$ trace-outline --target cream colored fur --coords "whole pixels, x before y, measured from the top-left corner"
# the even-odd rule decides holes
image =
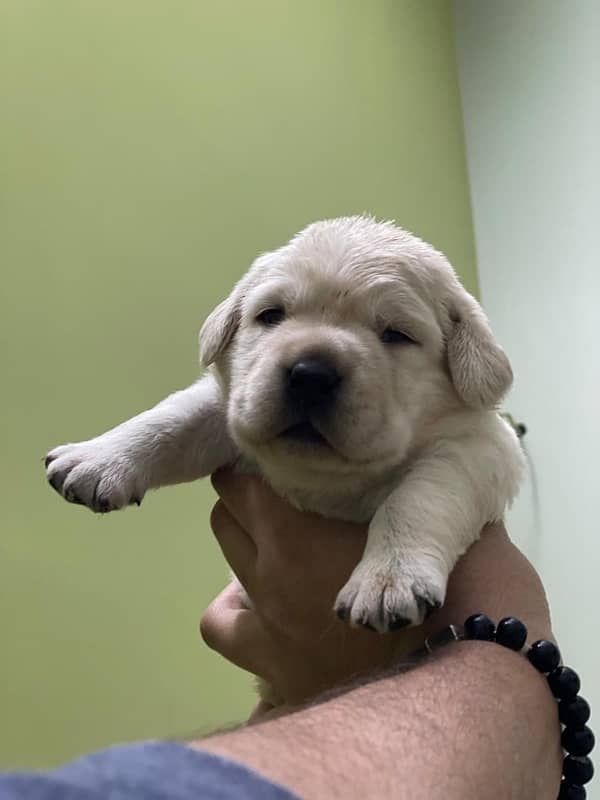
[[[201,359],[208,373],[197,383],[94,440],[57,447],[47,458],[49,481],[66,499],[105,513],[140,501],[148,489],[200,478],[229,463],[262,474],[275,490],[296,505],[332,517],[371,523],[364,556],[337,597],[336,611],[355,625],[367,625],[379,631],[421,622],[430,608],[443,602],[450,571],[487,522],[499,519],[517,492],[522,468],[521,449],[512,430],[495,411],[513,379],[509,362],[494,338],[479,303],[464,290],[444,255],[392,223],[380,223],[368,217],[352,217],[314,223],[277,251],[260,256],[225,301],[212,312],[201,330]],[[316,355],[333,363],[344,380],[332,414],[312,414],[310,420],[327,444],[292,441],[279,435],[300,420],[285,399],[284,375],[297,360]],[[284,309],[285,317],[278,325],[264,326],[256,317],[270,306]],[[408,335],[415,343],[385,344],[379,337],[388,327]]]

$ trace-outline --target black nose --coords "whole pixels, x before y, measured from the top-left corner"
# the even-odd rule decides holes
[[[291,367],[288,373],[287,386],[289,395],[293,402],[305,408],[314,408],[327,405],[333,398],[341,380],[341,376],[331,363],[323,359],[305,359],[298,362]]]

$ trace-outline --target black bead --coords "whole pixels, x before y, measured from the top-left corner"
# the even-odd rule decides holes
[[[579,677],[575,671],[568,667],[560,666],[547,676],[548,683],[553,694],[557,698],[563,700],[569,700],[574,698],[577,694],[581,685]]]
[[[465,621],[464,628],[464,635],[466,639],[475,640],[491,641],[494,639],[495,627],[493,622],[490,618],[483,614],[474,614]]]
[[[560,653],[557,647],[553,642],[546,640],[539,640],[533,644],[527,653],[527,657],[534,667],[539,671],[545,673],[552,672],[560,664]]]
[[[520,651],[526,642],[527,636],[527,629],[521,621],[513,617],[509,617],[502,619],[498,624],[495,639],[497,643],[501,645],[516,651]]]
[[[563,747],[571,756],[587,756],[593,750],[595,743],[595,738],[592,731],[589,727],[585,726],[579,730],[566,727],[562,734],[561,741]]]
[[[570,728],[580,728],[584,726],[589,719],[591,711],[588,703],[583,697],[578,696],[570,700],[562,700],[559,704],[559,715],[561,723]]]
[[[561,784],[560,790],[558,796],[558,800],[586,800],[587,793],[585,788],[583,786],[573,785],[563,781]]]
[[[563,762],[563,775],[567,782],[579,785],[587,784],[592,779],[594,772],[593,763],[589,757],[576,757],[568,755]]]

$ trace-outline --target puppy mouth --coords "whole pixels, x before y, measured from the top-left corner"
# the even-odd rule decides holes
[[[324,436],[316,429],[310,421],[306,420],[293,425],[285,430],[280,434],[280,438],[286,439],[292,441],[313,444],[329,445]]]

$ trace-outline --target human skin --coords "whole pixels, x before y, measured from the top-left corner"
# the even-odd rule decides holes
[[[502,524],[489,526],[455,568],[444,607],[434,612],[423,627],[385,636],[350,628],[331,613],[336,592],[360,557],[366,538],[366,527],[330,521],[292,509],[258,479],[221,471],[212,480],[220,498],[210,520],[218,542],[252,601],[253,609],[244,608],[235,585],[226,588],[203,615],[201,629],[206,642],[229,660],[267,680],[292,712],[264,718],[262,722],[191,744],[236,759],[307,798],[479,798],[536,798],[554,800],[560,776],[559,727],[556,706],[543,678],[523,658],[496,645],[474,642],[453,644],[406,672],[394,667],[431,632],[480,610],[495,619],[512,614],[526,621],[531,640],[552,637],[547,603],[539,577],[521,553],[511,544]]]

